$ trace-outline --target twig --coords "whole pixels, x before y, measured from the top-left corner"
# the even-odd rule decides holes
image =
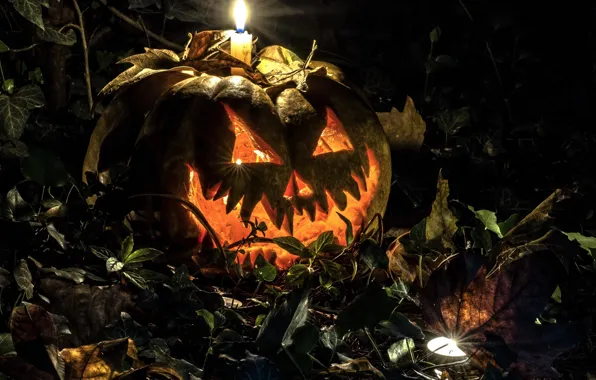
[[[93,107],[93,99],[91,81],[89,66],[88,52],[88,48],[87,41],[85,33],[83,16],[77,0],[72,0],[74,6],[76,11],[79,23],[78,30],[81,36],[84,57],[85,79],[87,90],[87,95],[89,107],[89,112],[92,113]]]
[[[145,30],[139,23],[127,16],[115,8],[108,5],[107,0],[100,0],[101,3],[108,8],[108,10],[121,19],[137,29],[141,31],[146,31],[146,34],[152,38],[158,41],[164,45],[179,51],[183,51],[184,47],[176,43],[172,42],[149,30]]]

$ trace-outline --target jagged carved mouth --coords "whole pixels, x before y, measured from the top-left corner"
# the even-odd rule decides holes
[[[306,244],[314,240],[320,233],[331,230],[338,239],[340,244],[345,244],[346,225],[337,213],[340,213],[351,221],[355,229],[371,216],[366,214],[377,190],[380,174],[379,163],[371,149],[367,148],[369,171],[352,172],[352,178],[357,187],[344,189],[338,203],[337,198],[325,190],[324,200],[320,197],[315,200],[313,189],[294,171],[290,177],[283,198],[282,205],[272,205],[265,194],[255,206],[250,215],[250,220],[265,221],[268,228],[264,236],[271,238],[291,235]],[[250,227],[241,222],[247,215],[241,215],[243,199],[240,199],[230,210],[228,193],[218,193],[217,188],[204,191],[198,174],[195,169],[189,166],[189,182],[188,199],[202,211],[217,234],[221,244],[228,245],[240,241],[250,233]],[[269,260],[274,254],[276,258],[275,264],[281,268],[287,268],[297,258],[273,244],[259,243],[243,248],[253,261],[260,252]],[[214,246],[211,238],[196,219],[191,215],[200,232],[198,238],[202,247]],[[232,161],[229,165],[238,165]],[[242,261],[243,255],[239,255]]]

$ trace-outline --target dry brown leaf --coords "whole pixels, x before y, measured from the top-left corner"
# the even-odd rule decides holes
[[[324,68],[327,76],[328,77],[338,82],[343,83],[345,76],[342,70],[337,66],[327,62],[319,61],[311,61],[309,66],[315,70],[320,68]]]
[[[395,150],[401,150],[418,151],[423,143],[426,130],[426,125],[423,119],[416,109],[413,100],[408,96],[402,113],[393,107],[390,112],[377,112],[378,117],[388,138],[391,148]]]
[[[235,32],[232,30],[208,30],[194,33],[190,42],[184,53],[184,60],[198,60],[203,58],[211,49],[216,50],[219,45],[230,38],[230,35]]]
[[[494,267],[490,270],[488,275],[491,276],[502,267],[507,265],[535,251],[550,250],[557,251],[560,244],[556,242],[556,237],[552,228],[554,219],[550,215],[556,205],[565,199],[569,198],[569,194],[562,190],[558,189],[545,200],[515,226],[509,230],[497,244],[490,250],[490,255],[495,263]]]
[[[405,284],[409,285],[413,283],[417,275],[416,269],[416,265],[408,262],[405,257],[407,254],[404,247],[400,242],[399,239],[407,234],[407,232],[395,239],[388,248],[387,253],[389,260],[389,270],[402,280]]]
[[[174,369],[167,367],[157,363],[153,363],[124,373],[114,378],[113,380],[146,380],[150,379],[169,380],[184,380],[184,378],[177,373]]]
[[[457,229],[456,218],[448,207],[449,187],[448,180],[444,179],[439,171],[436,196],[432,206],[432,210],[426,221],[426,241],[431,242],[436,241],[440,243],[441,247],[449,250],[452,252],[456,250],[452,238]]]
[[[73,286],[72,282],[52,277],[40,280],[40,292],[50,299],[54,313],[66,316],[71,324],[72,340],[71,344],[75,346],[91,342],[105,326],[118,320],[121,312],[132,308],[133,304],[130,293],[118,285],[106,287],[90,286],[85,284]]]
[[[139,364],[137,354],[137,350],[132,340],[128,338],[119,339],[83,346],[76,348],[68,348],[60,351],[60,355],[66,363],[66,379],[73,379],[88,380],[92,379],[101,380],[110,380],[131,368],[131,364],[134,366]]]
[[[333,363],[328,371],[331,373],[348,373],[371,372],[375,378],[385,379],[384,375],[378,369],[374,367],[366,357],[360,357],[341,364]]]
[[[100,91],[99,96],[104,96],[113,93],[124,86],[141,79],[135,78],[141,71],[145,70],[145,77],[159,71],[172,68],[180,64],[180,59],[178,55],[171,50],[163,49],[155,49],[145,48],[145,53],[137,54],[123,59],[117,63],[129,63],[134,65],[121,73],[111,81]]]
[[[49,373],[56,373],[60,379],[64,379],[64,364],[58,354],[58,332],[50,314],[43,307],[33,304],[25,303],[24,305],[14,308],[11,314],[10,325],[13,342],[18,355],[39,369]]]
[[[553,292],[564,274],[560,260],[548,251],[525,257],[506,267],[491,278],[487,278],[487,261],[485,257],[471,254],[460,255],[445,267],[433,273],[426,287],[418,290],[427,327],[436,335],[454,338],[458,343],[458,347],[471,357],[472,363],[483,368],[490,362],[508,372],[514,369],[526,378],[558,377],[552,366],[553,360],[562,353],[570,349],[586,337],[591,324],[591,317],[572,322],[560,321],[556,323],[540,324],[535,323],[537,316],[545,310]]]

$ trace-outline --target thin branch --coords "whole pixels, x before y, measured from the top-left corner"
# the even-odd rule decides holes
[[[176,50],[181,51],[185,48],[182,45],[172,42],[149,30],[144,29],[142,25],[137,22],[124,14],[117,9],[113,7],[108,5],[107,0],[100,0],[101,3],[108,8],[108,10],[121,19],[137,29],[141,31],[146,31],[146,34],[152,38],[158,41],[164,45]]]
[[[92,113],[93,111],[93,99],[91,81],[90,71],[89,66],[88,49],[87,40],[85,33],[83,16],[77,0],[72,0],[74,6],[76,11],[79,23],[79,31],[81,35],[82,44],[83,48],[84,59],[85,75],[85,79],[87,90],[87,95],[89,107],[89,112]]]

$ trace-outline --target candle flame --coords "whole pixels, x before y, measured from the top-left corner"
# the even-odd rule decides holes
[[[238,33],[243,33],[245,29],[245,25],[248,13],[246,5],[244,0],[237,0],[233,12],[236,25],[236,29]]]
[[[239,166],[240,165],[242,164],[242,160],[241,159],[237,159],[235,162],[235,164]]]

